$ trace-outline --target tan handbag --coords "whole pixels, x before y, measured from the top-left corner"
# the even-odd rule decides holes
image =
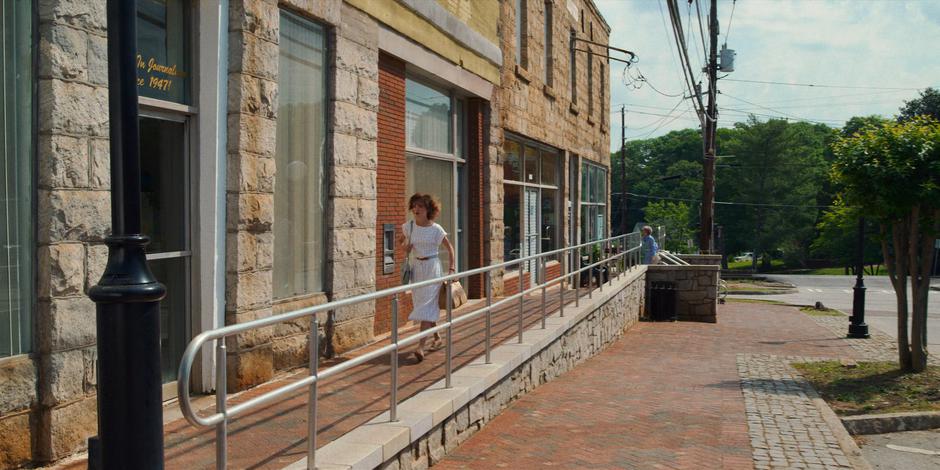
[[[468,298],[465,291],[459,282],[453,281],[451,284],[451,289],[452,307],[456,308],[468,302]],[[438,299],[439,308],[443,310],[447,308],[447,284],[446,282],[442,284],[439,294]]]

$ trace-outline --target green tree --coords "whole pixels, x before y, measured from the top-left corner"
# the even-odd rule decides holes
[[[833,131],[826,126],[803,123],[791,123],[777,119],[761,122],[752,116],[747,122],[735,124],[734,132],[719,133],[721,149],[718,153],[734,157],[718,160],[717,196],[720,201],[732,201],[738,204],[717,206],[716,219],[723,227],[726,254],[744,251],[754,252],[753,268],[757,268],[757,258],[763,259],[762,269],[769,269],[771,256],[781,248],[789,249],[792,258],[802,261],[808,257],[810,243],[815,236],[814,225],[818,212],[817,194],[825,178],[824,151]]]
[[[836,260],[842,266],[849,267],[854,275],[857,258],[858,221],[861,214],[858,208],[846,206],[840,199],[836,201],[835,205],[823,212],[817,225],[819,235],[812,243],[811,247],[814,257]],[[865,245],[863,251],[863,264],[870,266],[869,274],[874,274],[874,266],[882,263],[881,248],[879,239],[871,234],[868,227],[872,224],[868,223],[866,228]]]
[[[694,239],[695,231],[690,222],[690,206],[683,202],[663,201],[649,202],[644,209],[646,222],[653,226],[665,226],[666,236],[665,249],[675,252],[687,251],[688,241]]]
[[[927,331],[926,326],[929,277],[935,241],[940,231],[940,123],[932,119],[918,116],[899,123],[891,123],[879,128],[872,128],[849,137],[840,138],[832,147],[836,157],[831,176],[839,184],[847,204],[857,206],[867,217],[876,221],[880,227],[882,250],[887,268],[897,297],[899,361],[903,370],[919,372],[925,370],[927,355]],[[908,339],[908,315],[907,282],[909,276],[911,280],[912,307],[910,317],[911,335]]]
[[[927,116],[931,117],[935,120],[940,120],[940,91],[929,87],[920,92],[919,97],[910,101],[905,101],[905,105],[900,108],[900,113],[898,117],[899,122],[907,121],[917,116]]]

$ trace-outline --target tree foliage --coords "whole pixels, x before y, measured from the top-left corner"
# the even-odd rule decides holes
[[[940,121],[940,91],[929,87],[920,92],[919,97],[910,101],[906,101],[904,106],[900,107],[900,113],[897,120],[901,122],[912,119],[916,116],[928,116],[936,120]]]
[[[717,194],[719,200],[732,201],[739,204],[718,206],[716,218],[724,228],[725,242],[725,254],[751,250],[754,254],[754,268],[759,257],[768,267],[773,254],[782,250],[788,251],[793,259],[803,263],[808,257],[810,244],[815,235],[814,226],[818,214],[817,201],[820,189],[825,179],[825,150],[827,142],[832,139],[832,130],[826,126],[773,119],[761,122],[752,116],[747,122],[735,124],[734,132],[727,132],[721,143],[720,153],[734,157],[719,160]]]
[[[886,265],[897,296],[899,351],[900,363],[905,370],[922,371],[926,366],[926,319],[929,276],[935,241],[940,230],[940,123],[930,118],[917,116],[910,119],[859,132],[850,137],[842,137],[832,145],[836,158],[831,175],[839,186],[847,204],[858,207],[867,216],[880,224],[882,249]],[[908,340],[907,280],[909,276],[912,289],[911,336]]]
[[[690,206],[684,202],[662,201],[649,202],[644,209],[646,222],[653,226],[664,226],[667,234],[664,249],[675,252],[688,251],[688,241],[694,239],[696,232],[690,222]]]

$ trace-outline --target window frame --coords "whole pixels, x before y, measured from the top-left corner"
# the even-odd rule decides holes
[[[589,214],[596,211],[603,211],[604,221],[601,234],[593,234],[593,225],[586,226],[582,223],[580,234],[582,243],[590,242],[604,239],[609,229],[609,223],[607,211],[609,192],[609,168],[588,159],[582,159],[580,177],[581,184],[579,202],[579,216],[582,220],[585,214]],[[597,181],[603,181],[603,194],[598,195],[599,201],[594,199],[594,182],[595,174],[598,170],[602,179]]]
[[[467,120],[465,115],[467,111],[466,101],[468,96],[458,93],[454,87],[444,85],[421,74],[414,71],[406,71],[405,77],[406,83],[406,93],[405,100],[407,104],[407,81],[413,81],[447,95],[450,99],[449,114],[448,118],[452,134],[450,141],[450,152],[446,153],[410,146],[406,132],[405,139],[405,162],[406,168],[411,158],[425,158],[443,161],[451,163],[452,183],[454,190],[450,200],[445,202],[455,209],[453,213],[454,217],[453,224],[455,233],[449,234],[451,242],[455,249],[456,269],[458,273],[468,261],[468,254],[466,240],[466,227],[464,222],[468,219],[467,208],[459,206],[461,199],[466,199],[466,195],[458,194],[458,188],[465,187],[467,183],[466,158],[467,153],[466,146],[467,137],[465,128]],[[410,194],[405,194],[406,202]]]
[[[563,242],[563,197],[564,189],[561,178],[564,167],[562,150],[554,148],[536,141],[514,134],[507,133],[504,139],[504,146],[510,142],[515,143],[520,148],[520,176],[524,179],[526,173],[525,162],[525,154],[526,148],[533,148],[538,151],[536,160],[538,167],[535,174],[539,175],[537,184],[524,181],[503,179],[504,193],[506,185],[520,189],[520,205],[525,206],[525,190],[530,189],[536,189],[538,193],[537,219],[542,223],[542,209],[541,205],[543,190],[555,190],[555,211],[559,222],[554,231],[553,236],[556,241],[556,247]],[[541,177],[542,173],[543,152],[554,154],[555,158],[555,184],[544,184]],[[524,227],[525,221],[523,215],[522,207],[520,207],[519,227],[520,243],[524,243]],[[507,271],[513,272],[518,271],[518,264],[508,267]],[[540,254],[541,252],[541,243],[537,243]]]
[[[303,15],[284,7],[278,7],[278,22],[283,21],[284,15],[317,26],[321,30],[323,42],[322,46],[323,110],[321,114],[325,145],[319,162],[321,174],[328,175],[330,155],[326,151],[332,130],[329,118],[332,96],[330,91],[334,77],[330,74],[331,65],[329,61],[332,55],[330,51],[330,26],[313,18]],[[320,285],[307,291],[279,296],[276,291],[277,287],[272,280],[271,298],[274,304],[280,304],[306,298],[324,293],[328,288],[327,280],[329,267],[328,258],[329,253],[328,244],[329,222],[321,212],[321,230],[323,243],[317,256],[319,260],[315,268],[321,271]],[[326,184],[321,184],[320,191],[324,202],[329,205],[329,192]],[[272,264],[272,278],[277,267],[276,259],[277,249],[277,237],[275,237]],[[274,227],[278,222],[277,205],[275,201],[275,212],[271,230],[272,236],[275,231]],[[282,83],[279,70],[277,82],[279,90]],[[283,40],[279,36],[279,44],[284,44]],[[279,112],[278,121],[282,118]],[[284,95],[279,91],[279,97]],[[278,55],[280,61],[280,49]],[[276,137],[276,141],[281,140]]]
[[[545,84],[549,87],[553,87],[554,78],[553,67],[554,63],[553,54],[554,49],[553,44],[554,33],[553,29],[554,21],[553,0],[545,0],[544,5],[544,15],[543,26],[545,35],[543,48],[544,50],[543,79]]]
[[[515,56],[516,62],[521,68],[526,69],[528,68],[528,11],[528,0],[515,0],[515,7],[516,8],[515,15]]]

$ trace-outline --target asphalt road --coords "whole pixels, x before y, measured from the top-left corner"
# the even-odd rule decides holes
[[[731,297],[755,298],[771,300],[778,300],[793,304],[811,305],[820,300],[826,307],[838,309],[848,314],[852,314],[854,276],[790,275],[767,275],[768,279],[789,283],[797,286],[798,292],[791,294],[753,296],[735,295]],[[869,276],[864,278],[866,297],[865,319],[870,328],[875,328],[897,338],[896,305],[896,298],[893,287],[886,276]],[[928,345],[935,345],[930,349],[936,351],[940,346],[940,291],[931,290],[928,299]],[[933,285],[940,285],[940,280],[934,278]]]
[[[932,430],[930,431],[915,431],[855,437],[865,459],[875,470],[896,470],[935,469],[940,468],[940,430]]]

